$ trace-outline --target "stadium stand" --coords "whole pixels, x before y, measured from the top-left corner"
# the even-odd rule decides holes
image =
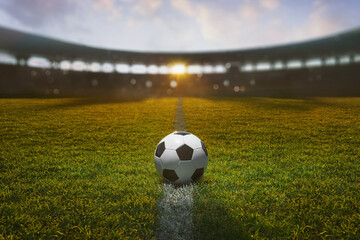
[[[0,27],[0,96],[88,96],[107,95],[138,96],[187,95],[191,96],[208,95],[243,96],[293,97],[301,96],[360,96],[360,29],[325,38],[305,42],[262,48],[228,51],[206,52],[138,52],[101,49],[61,41]],[[175,74],[179,72],[185,71],[185,74]]]

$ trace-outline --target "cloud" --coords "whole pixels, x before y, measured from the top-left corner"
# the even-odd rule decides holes
[[[171,0],[171,4],[174,9],[194,21],[199,28],[203,38],[206,40],[212,41],[215,43],[225,43],[231,47],[232,46],[239,45],[240,40],[254,32],[252,35],[259,35],[258,30],[260,20],[263,20],[267,15],[269,13],[278,8],[279,4],[278,0],[249,0],[226,6],[221,1],[209,2],[193,2],[189,0]]]
[[[240,6],[240,17],[244,20],[249,22],[253,22],[257,21],[260,17],[265,15],[269,12],[274,10],[278,8],[279,4],[278,0],[261,0],[259,1],[247,1]]]
[[[135,5],[133,8],[134,11],[139,14],[143,16],[150,16],[157,12],[157,11],[162,5],[162,0],[139,0]]]
[[[333,12],[332,6],[327,2],[317,1],[315,5],[316,7],[314,11],[311,14],[309,18],[310,19],[311,31],[314,35],[323,35],[337,32],[342,29],[343,29],[346,24],[346,18],[342,14],[337,12]]]
[[[317,37],[336,33],[344,29],[349,25],[348,20],[346,15],[340,11],[339,12],[335,1],[328,1],[316,0],[313,4],[313,9],[304,25],[297,30],[295,34],[296,40],[300,40]]]
[[[12,1],[4,0],[0,0],[0,7],[4,9],[6,13],[26,26],[35,27],[41,26],[46,24],[54,20],[59,21],[69,14],[73,11],[73,7],[70,0],[65,0],[61,1],[55,0],[31,0],[33,1],[25,0],[10,0]]]
[[[172,0],[171,3],[171,4],[173,7],[175,9],[183,13],[188,16],[194,16],[196,12],[195,12],[194,8],[191,3],[187,0]]]
[[[93,8],[97,10],[103,10],[107,11],[110,15],[108,16],[110,20],[111,19],[115,19],[120,17],[122,9],[122,7],[115,4],[115,0],[96,0],[93,4]]]
[[[278,8],[279,4],[279,1],[277,0],[261,0],[261,6],[268,10],[273,10],[277,8]]]
[[[232,14],[227,13],[224,9],[220,8],[216,5],[211,3],[192,3],[188,0],[172,0],[171,3],[172,7],[177,11],[183,14],[191,20],[199,29],[202,36],[205,40],[216,41],[214,42],[220,41],[230,34],[232,33],[228,31],[231,24],[233,24]]]
[[[261,14],[259,8],[259,7],[250,4],[246,4],[240,8],[240,16],[243,20],[250,21],[256,21],[260,15]]]

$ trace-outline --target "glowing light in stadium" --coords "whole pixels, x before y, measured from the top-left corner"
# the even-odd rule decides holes
[[[96,62],[94,62],[89,65],[89,70],[92,72],[99,72],[101,68],[101,67],[100,63]]]
[[[116,64],[115,67],[116,71],[119,73],[129,73],[130,71],[130,66],[128,64],[122,63],[118,63],[120,64]]]
[[[344,64],[349,64],[350,62],[350,56],[348,55],[344,55],[339,58],[339,63],[343,65]]]
[[[71,66],[71,63],[69,61],[65,60],[64,60],[60,62],[60,69],[65,70],[70,70]]]
[[[336,58],[334,57],[328,57],[327,59],[326,57],[325,64],[328,66],[336,65]]]
[[[146,66],[142,64],[135,64],[131,66],[130,72],[136,74],[145,74],[147,70]]]
[[[147,72],[150,74],[157,74],[159,72],[159,68],[155,65],[151,65],[147,67]]]
[[[0,63],[11,64],[11,65],[15,65],[17,62],[16,58],[12,55],[8,54],[4,52],[0,52]]]
[[[184,74],[186,72],[186,68],[185,65],[181,64],[176,64],[172,66],[170,70],[171,73],[174,74]]]
[[[240,86],[235,86],[234,89],[235,92],[241,92],[241,93],[245,92],[246,89],[245,86],[242,86],[238,87]]]
[[[174,80],[173,79],[170,83],[170,86],[173,88],[177,87],[177,82]]]
[[[227,87],[230,85],[230,81],[226,79],[227,80],[224,80],[223,84],[226,88]]]
[[[159,65],[158,72],[161,74],[168,74],[169,73],[169,69],[168,66],[164,65],[160,66]]]
[[[321,59],[317,58],[311,58],[313,59],[308,59],[305,63],[306,66],[309,67],[318,67],[322,65],[322,63]]]
[[[130,84],[135,85],[136,83],[136,79],[131,79],[130,82]]]
[[[202,69],[200,65],[189,65],[187,69],[188,74],[200,74],[202,73]]]
[[[51,64],[49,60],[45,58],[41,57],[37,57],[33,56],[34,57],[30,57],[27,63],[29,67],[47,68],[51,68]]]
[[[279,70],[284,68],[284,66],[283,62],[279,61],[278,61],[274,63],[274,69],[275,69]]]
[[[216,65],[215,68],[215,72],[218,73],[225,73],[226,71],[226,67],[222,65],[218,64],[220,65]]]
[[[146,81],[146,84],[145,84],[147,88],[151,88],[153,84],[152,85],[152,81]]]
[[[210,65],[207,65],[203,66],[203,70],[202,68],[203,73],[210,74],[214,72],[214,70],[212,66]]]
[[[249,72],[254,71],[254,67],[253,64],[249,63],[246,64],[241,67],[241,70],[245,72]]]
[[[86,64],[82,61],[74,61],[72,64],[71,69],[75,71],[82,71],[86,70]]]
[[[271,66],[269,62],[259,62],[258,64],[257,62],[256,69],[256,70],[261,71],[266,71],[271,69]]]
[[[354,62],[360,62],[360,54],[358,54],[354,56]]]
[[[106,73],[110,73],[114,71],[114,66],[110,63],[105,63],[101,66],[101,70]]]
[[[292,69],[301,68],[303,66],[301,61],[299,60],[295,60],[296,59],[292,60],[289,60],[287,63],[287,68]]]

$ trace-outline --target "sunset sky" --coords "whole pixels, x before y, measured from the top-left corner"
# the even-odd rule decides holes
[[[68,41],[103,48],[145,51],[199,51],[233,49],[274,45],[321,37],[349,30],[360,26],[360,0],[354,0],[222,0],[90,0],[73,1],[68,0],[0,0],[0,26],[7,27],[43,35]]]

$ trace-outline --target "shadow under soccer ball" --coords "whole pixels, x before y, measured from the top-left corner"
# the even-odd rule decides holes
[[[208,154],[205,146],[199,138],[188,132],[175,132],[168,135],[160,141],[155,150],[154,156],[155,166],[159,175],[166,181],[178,186],[190,183],[191,182],[199,180],[203,175],[206,169],[208,161]]]

